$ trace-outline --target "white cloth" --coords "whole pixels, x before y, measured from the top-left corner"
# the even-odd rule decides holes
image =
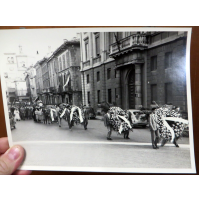
[[[78,110],[79,115],[80,123],[83,123],[83,119],[82,115],[81,110],[79,107],[75,106],[73,106],[71,110],[70,117],[70,123],[72,120],[74,111],[77,110]]]
[[[173,117],[164,117],[165,120],[170,121],[174,121],[181,122],[185,124],[188,124],[188,120],[182,119],[183,118]]]
[[[14,115],[15,122],[17,120],[21,120],[20,115],[19,117],[19,112],[20,111],[16,110],[14,112],[15,117]]]
[[[126,122],[131,130],[131,128],[132,128],[129,121],[124,117],[119,115],[116,116],[120,118],[124,121],[124,122],[121,123],[120,127],[118,132],[121,134],[123,130],[123,123]]]
[[[163,117],[165,116],[162,117],[163,121],[164,124],[171,133],[172,137],[171,142],[173,142],[175,138],[175,136],[174,131],[166,121],[174,121],[181,122],[185,124],[188,124],[188,121],[181,118],[173,117]]]
[[[66,109],[67,108],[65,108],[60,116],[61,119],[65,113]]]
[[[119,119],[120,118],[127,123],[131,130],[131,128],[132,128],[130,123],[125,117],[118,115]]]
[[[68,76],[65,84],[63,87],[63,91],[66,85],[67,86],[69,82],[70,78],[70,74],[66,75]]]
[[[54,121],[53,111],[56,112],[56,110],[51,108],[50,111],[52,121]]]

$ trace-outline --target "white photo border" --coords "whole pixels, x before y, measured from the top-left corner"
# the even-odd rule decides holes
[[[140,27],[124,28],[120,27],[116,28],[112,27],[111,28],[55,28],[58,29],[68,29],[70,32],[70,29],[75,29],[76,32],[108,32],[113,31],[111,32],[118,31],[187,31],[186,58],[186,70],[187,92],[188,118],[189,120],[189,135],[190,149],[191,169],[175,169],[153,168],[116,168],[94,167],[76,167],[54,166],[33,166],[23,165],[19,168],[22,170],[35,170],[58,171],[71,171],[76,172],[74,171],[83,172],[112,172],[117,173],[115,172],[122,173],[171,173],[182,174],[186,173],[191,174],[196,173],[195,157],[194,148],[193,128],[192,113],[191,91],[190,64],[190,56],[191,36],[192,28],[175,28],[147,27]],[[3,99],[4,109],[6,124],[7,134],[10,146],[12,146],[20,142],[13,143],[10,125],[9,120],[8,109],[5,90],[6,88],[5,84],[5,80],[2,67],[1,70],[1,79],[2,95]],[[28,142],[21,142],[22,147],[24,143],[31,143],[27,141]],[[6,32],[8,30],[2,30]]]

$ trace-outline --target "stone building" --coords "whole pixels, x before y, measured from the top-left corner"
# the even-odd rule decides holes
[[[139,108],[141,105],[145,107],[150,107],[151,103],[154,101],[161,105],[167,103],[171,103],[182,108],[181,109],[186,110],[187,101],[186,100],[186,68],[185,64],[186,42],[186,33],[182,32],[93,32],[85,32],[81,34],[82,63],[81,64],[83,95],[83,104],[90,104],[97,110],[97,104],[104,101],[114,104],[124,109],[130,109]]]
[[[29,97],[27,95],[27,89],[25,79],[25,73],[27,69],[34,61],[34,57],[27,55],[22,52],[22,46],[19,46],[19,53],[4,53],[5,72],[4,72],[6,76],[3,77],[5,77],[6,87],[7,100],[10,104],[16,101],[29,101]]]
[[[65,40],[64,43],[48,56],[37,62],[35,66],[36,70],[36,82],[39,99],[40,98],[43,102],[45,104],[71,103],[79,106],[82,102],[82,88],[81,84],[80,61],[80,43],[78,39],[76,39],[69,41]]]
[[[179,106],[183,111],[187,111],[187,103],[186,80],[186,32],[163,32],[161,33],[157,33],[153,34],[149,37],[149,41],[147,53],[147,102],[148,106],[154,99],[160,105],[167,103],[171,103],[176,106]]]
[[[30,99],[30,103],[31,102],[36,99],[37,95],[36,88],[36,84],[35,80],[36,72],[35,68],[32,66],[30,66],[25,72],[25,78],[27,90],[27,97],[28,95]]]
[[[26,83],[23,79],[22,81],[17,80],[16,82],[15,80],[15,101],[13,102],[19,102],[17,101],[22,102],[29,102],[30,100],[30,98],[27,94],[27,88]]]
[[[36,89],[37,97],[41,100],[42,100],[42,96],[43,82],[42,75],[42,71],[40,63],[42,60],[38,60],[40,61],[37,61],[35,65],[34,66],[34,67],[36,71],[35,81],[36,83]]]

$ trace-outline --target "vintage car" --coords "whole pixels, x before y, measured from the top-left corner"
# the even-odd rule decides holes
[[[86,109],[87,113],[88,111],[89,119],[95,119],[96,118],[96,114],[93,107],[89,106],[84,108]]]
[[[144,127],[145,128],[148,122],[147,121],[147,117],[145,113],[143,111],[134,109],[129,109],[129,110],[132,114],[132,119],[133,127],[140,126]]]
[[[11,129],[15,129],[16,127],[16,122],[15,122],[13,114],[9,111],[9,114],[10,126]]]

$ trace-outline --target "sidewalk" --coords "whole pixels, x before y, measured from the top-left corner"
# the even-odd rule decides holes
[[[96,118],[94,119],[98,120],[102,120],[103,122],[103,116],[102,115],[100,116],[101,115],[96,115]]]

